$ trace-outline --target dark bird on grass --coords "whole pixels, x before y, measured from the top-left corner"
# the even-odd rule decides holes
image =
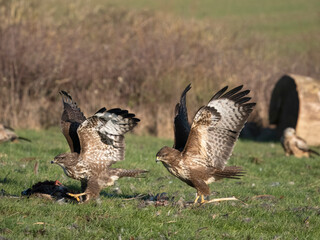
[[[296,135],[296,132],[294,128],[286,128],[284,131],[283,135],[281,138],[281,143],[286,155],[287,156],[294,155],[294,156],[299,158],[304,157],[310,157],[311,154],[320,155],[319,153],[309,148],[306,141],[300,137]]]
[[[0,143],[6,142],[9,141],[15,142],[19,140],[22,140],[30,142],[32,141],[28,139],[23,137],[19,137],[14,131],[15,130],[11,128],[2,124],[0,124]]]
[[[189,84],[181,95],[180,103],[176,104],[174,123],[174,134],[175,140],[173,148],[165,146],[157,153],[156,157],[157,161],[161,161],[168,171],[175,176],[197,190],[197,196],[194,202],[195,204],[201,196],[201,203],[205,203],[204,196],[208,196],[210,192],[208,184],[224,178],[238,179],[244,173],[241,167],[233,166],[224,166],[230,157],[235,143],[239,136],[240,132],[253,109],[256,103],[247,103],[251,98],[245,96],[250,92],[249,90],[241,91],[243,86],[236,87],[228,92],[226,87],[217,92],[211,99],[208,104],[200,108],[195,115],[191,127],[188,121],[186,103],[186,93],[191,89]]]
[[[52,162],[57,164],[63,168],[66,175],[74,179],[81,181],[81,186],[83,193],[77,194],[70,194],[80,201],[79,197],[85,195],[85,201],[99,197],[100,192],[103,188],[113,185],[115,181],[122,177],[135,177],[147,171],[143,170],[129,170],[117,168],[111,168],[111,165],[119,161],[124,160],[125,156],[125,145],[124,134],[134,128],[140,120],[136,118],[134,114],[118,108],[107,110],[103,108],[87,119],[67,92],[61,90],[61,94],[64,108],[61,119],[61,128],[62,132],[66,138],[72,153],[64,153],[56,156]]]
[[[59,200],[63,198],[70,199],[74,199],[74,198],[68,195],[69,190],[57,180],[55,181],[47,181],[39,182],[35,184],[30,188],[24,190],[21,194],[25,196],[29,196],[33,195],[52,200],[55,199],[55,200]]]

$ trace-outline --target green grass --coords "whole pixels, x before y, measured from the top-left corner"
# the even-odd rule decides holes
[[[300,53],[314,48],[318,42],[320,22],[319,13],[320,5],[320,1],[316,0],[305,1],[303,0],[285,0],[279,1],[275,0],[267,1],[245,0],[204,0],[200,1],[188,0],[175,0],[153,1],[145,0],[141,1],[127,0],[111,0],[103,2],[113,6],[137,9],[150,9],[174,14],[181,17],[188,18],[205,19],[210,21],[214,24],[221,24],[224,28],[235,32],[245,38],[257,35],[268,40],[268,47],[273,48],[279,48],[283,54],[294,53]],[[281,47],[276,45],[282,45]]]
[[[127,168],[139,168],[151,170],[146,178],[134,179],[130,178],[120,179],[115,186],[103,190],[99,201],[94,201],[87,204],[61,204],[42,199],[21,197],[13,198],[7,195],[19,196],[22,191],[38,181],[59,179],[64,185],[80,191],[80,183],[66,177],[60,167],[50,164],[51,159],[56,155],[69,149],[59,129],[50,129],[46,131],[19,130],[20,136],[28,136],[33,142],[7,143],[0,145],[0,188],[7,193],[0,197],[0,235],[9,239],[108,239],[131,239],[198,239],[318,239],[320,235],[320,206],[320,189],[319,170],[320,162],[318,158],[305,159],[285,158],[279,143],[259,143],[239,140],[229,163],[244,166],[247,175],[240,180],[225,180],[211,184],[212,198],[229,197],[234,195],[243,202],[225,202],[194,207],[182,207],[176,204],[179,199],[186,201],[194,200],[195,190],[169,174],[162,164],[155,164],[155,154],[161,146],[173,144],[170,140],[163,140],[151,137],[127,136],[127,145],[126,160],[115,165]],[[155,194],[166,192],[171,199],[168,206],[145,205],[142,199],[126,200],[131,196],[139,194]],[[36,176],[33,170],[35,161],[39,161],[39,171]],[[29,161],[20,160],[27,157],[35,157],[37,160]],[[267,198],[259,198],[258,195],[273,195]],[[113,193],[116,186],[122,191]]]

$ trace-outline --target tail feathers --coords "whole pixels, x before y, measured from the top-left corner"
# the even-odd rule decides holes
[[[118,173],[117,174],[119,178],[126,177],[145,177],[144,175],[140,176],[140,174],[143,174],[149,172],[146,170],[139,170],[141,169],[134,170],[118,169]]]
[[[238,179],[245,174],[245,172],[241,167],[235,166],[227,166],[222,170],[216,170],[214,174],[215,176],[223,178]]]
[[[317,152],[311,149],[310,149],[307,151],[311,154],[315,154],[319,156],[320,156],[320,154]]]

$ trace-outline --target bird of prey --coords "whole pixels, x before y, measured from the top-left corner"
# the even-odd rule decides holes
[[[294,156],[299,158],[304,157],[310,157],[310,154],[314,154],[319,155],[319,153],[311,149],[310,149],[305,140],[300,137],[296,135],[296,132],[294,128],[286,128],[284,131],[283,135],[281,138],[281,142],[282,146],[284,149],[286,156],[294,155]]]
[[[77,194],[70,194],[80,201],[80,196],[85,196],[85,201],[98,197],[101,190],[106,187],[113,185],[115,181],[122,177],[135,177],[142,173],[147,172],[143,170],[129,170],[117,168],[111,168],[111,165],[119,161],[124,160],[125,156],[125,145],[124,134],[134,128],[140,120],[136,118],[134,114],[118,108],[107,110],[103,108],[87,119],[67,92],[61,90],[61,94],[64,108],[61,119],[61,128],[62,132],[66,138],[72,153],[63,153],[55,157],[51,163],[55,163],[62,167],[67,176],[81,181],[81,186],[83,193]]]
[[[15,130],[11,128],[2,124],[0,124],[0,143],[6,142],[9,141],[13,141],[22,140],[30,142],[32,141],[28,139],[23,137],[19,137],[14,131]]]
[[[226,91],[228,87],[225,87],[216,93],[211,99],[208,104],[200,108],[195,115],[191,127],[188,121],[186,103],[186,94],[190,88],[189,84],[181,95],[180,103],[176,104],[174,123],[174,133],[175,139],[173,148],[166,146],[160,149],[156,156],[157,161],[161,161],[168,171],[175,176],[197,190],[197,196],[194,203],[198,202],[199,197],[201,197],[201,203],[208,202],[203,198],[211,193],[208,184],[224,178],[231,178],[236,179],[244,173],[240,167],[234,166],[224,166],[230,157],[235,143],[239,136],[240,132],[253,109],[256,103],[247,103],[251,98],[245,96],[250,92],[249,90],[241,91],[243,86],[237,87],[227,92]]]

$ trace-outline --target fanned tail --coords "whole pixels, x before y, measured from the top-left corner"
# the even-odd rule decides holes
[[[139,169],[135,170],[119,169],[118,170],[118,174],[117,174],[119,178],[126,177],[140,177],[142,178],[146,176],[142,175],[140,174],[144,174],[148,172],[147,170],[141,170]]]
[[[240,179],[241,176],[244,176],[245,172],[241,167],[235,166],[227,166],[222,170],[216,170],[214,174],[216,176],[222,178],[239,179]]]

